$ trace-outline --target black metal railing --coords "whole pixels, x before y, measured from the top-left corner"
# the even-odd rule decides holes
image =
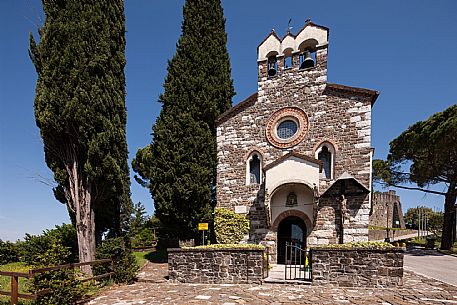
[[[308,250],[302,248],[300,244],[292,242],[286,242],[285,259],[285,280],[307,281],[311,281],[311,259],[310,254]]]

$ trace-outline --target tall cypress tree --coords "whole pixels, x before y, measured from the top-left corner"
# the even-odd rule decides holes
[[[186,0],[183,11],[182,34],[178,41],[176,53],[168,64],[167,74],[164,85],[164,92],[160,97],[160,101],[163,105],[162,110],[153,128],[153,144],[139,150],[132,164],[133,168],[143,179],[140,183],[148,185],[155,205],[156,215],[175,237],[184,238],[196,237],[198,222],[211,220],[213,208],[211,196],[215,181],[217,159],[216,152],[216,131],[215,120],[217,116],[229,108],[234,94],[229,58],[226,46],[227,38],[223,13],[220,0]]]
[[[109,229],[117,233],[121,232],[121,214],[130,212],[131,207],[129,171],[127,161],[125,91],[125,22],[123,0],[42,0],[46,18],[44,24],[39,30],[40,40],[38,46],[30,34],[30,55],[38,75],[34,107],[36,122],[43,139],[46,163],[53,172],[57,186],[54,190],[57,199],[65,203],[76,226],[80,261],[89,261],[95,259],[96,236]],[[86,268],[86,272],[90,272],[90,268]]]

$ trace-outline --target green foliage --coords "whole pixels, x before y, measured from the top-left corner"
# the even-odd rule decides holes
[[[412,225],[413,228],[417,229],[419,224],[419,210],[423,217],[427,216],[427,229],[430,231],[441,231],[443,224],[443,212],[434,212],[431,208],[423,206],[419,206],[421,207],[409,208],[405,214],[405,223]]]
[[[9,263],[16,262],[19,260],[19,250],[16,244],[12,243],[8,241],[5,242],[0,239],[0,265]]]
[[[437,194],[445,196],[444,218],[443,225],[443,241],[441,245],[442,249],[449,249],[452,245],[452,236],[455,229],[455,205],[457,198],[457,105],[453,105],[442,112],[437,113],[426,120],[415,123],[390,143],[390,149],[387,160],[373,160],[373,173],[375,182],[380,182],[391,186]],[[441,184],[448,190],[442,191],[429,190],[430,185]],[[417,187],[407,185],[410,183],[416,184]]]
[[[131,217],[130,225],[130,231],[131,241],[132,247],[149,247],[153,246],[156,239],[154,232],[154,224],[158,225],[156,219],[146,216],[146,212],[144,207],[140,202],[134,206],[134,212]]]
[[[243,239],[245,235],[249,233],[249,221],[244,217],[233,212],[233,211],[223,208],[216,208],[215,211],[214,228],[216,236],[217,242],[221,244],[237,244]]]
[[[51,250],[52,245],[58,244],[67,249],[69,249],[69,254],[66,258],[66,263],[75,262],[78,260],[78,247],[75,227],[70,224],[64,224],[60,225],[56,225],[54,229],[48,230],[44,230],[41,235],[31,235],[27,233],[25,236],[25,241],[18,244],[21,260],[31,265],[35,264],[43,255]]]
[[[135,257],[130,249],[126,238],[122,237],[105,239],[97,249],[97,259],[113,258],[114,264],[114,270],[115,274],[113,278],[116,283],[132,283],[138,270],[138,266]],[[106,272],[109,267],[105,265],[94,266],[94,274],[102,274]]]
[[[232,248],[241,249],[253,249],[264,250],[265,248],[264,246],[255,244],[213,244],[209,245],[205,245],[192,247],[183,247],[183,249],[218,249],[222,250],[227,249],[234,249]]]
[[[384,249],[391,248],[395,247],[391,244],[386,242],[380,242],[369,241],[365,242],[353,242],[341,244],[332,244],[316,246],[313,246],[313,248],[326,248],[345,249],[356,249],[360,248],[367,249]]]
[[[214,203],[214,186],[216,179],[216,118],[231,106],[231,99],[234,95],[233,85],[230,75],[230,64],[226,46],[225,22],[220,0],[187,0],[184,5],[183,14],[182,35],[178,41],[176,53],[168,63],[167,74],[164,85],[164,92],[160,97],[160,101],[163,105],[162,110],[153,128],[153,141],[151,145],[138,150],[132,165],[135,172],[140,175],[134,178],[144,186],[148,186],[154,201],[156,214],[168,231],[160,230],[161,234],[165,234],[170,238],[189,239],[198,237],[197,224],[204,221],[211,222]]]
[[[130,225],[130,231],[131,235],[135,235],[135,234],[139,233],[147,220],[148,219],[144,205],[140,202],[139,202],[133,206],[133,212],[131,216]]]
[[[31,279],[30,286],[30,292],[35,293],[45,289],[50,289],[50,292],[39,297],[36,303],[37,305],[72,304],[83,296],[85,292],[84,288],[77,279],[78,275],[77,271],[71,268],[69,269],[64,269],[51,271],[37,274]],[[69,259],[71,253],[69,249],[53,241],[48,250],[47,250],[42,254],[36,256],[36,261],[33,268],[45,267],[65,264]]]
[[[113,230],[118,234],[125,225],[131,210],[129,172],[127,160],[128,156],[126,137],[125,80],[124,72],[125,60],[125,21],[123,0],[70,0],[66,1],[42,1],[45,17],[44,25],[39,29],[40,40],[38,45],[30,34],[30,56],[38,75],[34,106],[36,122],[43,140],[46,164],[53,172],[57,185],[54,189],[55,198],[68,205],[70,216],[75,220],[75,205],[86,205],[85,210],[95,212],[95,228],[86,228],[100,235],[107,230]],[[86,233],[87,238],[96,238],[90,233]]]

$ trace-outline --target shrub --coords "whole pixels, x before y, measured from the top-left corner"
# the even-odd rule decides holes
[[[0,264],[5,264],[9,263],[16,262],[19,260],[19,252],[17,247],[16,244],[12,243],[8,241],[4,242],[0,239]]]
[[[249,221],[244,217],[233,212],[233,211],[223,208],[216,208],[215,211],[214,227],[217,241],[218,243],[227,244],[237,244],[243,239],[245,235],[249,233]]]
[[[121,237],[110,238],[103,241],[97,249],[97,259],[112,258],[114,263],[114,270],[115,274],[113,278],[116,283],[132,283],[138,270],[135,258],[129,246],[127,238]],[[107,272],[108,266],[98,265],[94,267],[94,274],[101,274]]]
[[[73,304],[84,295],[85,290],[78,280],[77,277],[77,271],[71,268],[69,269],[56,270],[37,274],[30,280],[30,292],[35,293],[44,289],[50,289],[50,292],[39,297],[36,302],[37,305],[66,304]],[[33,265],[34,268],[38,268],[64,264],[69,260],[71,253],[68,247],[66,247],[54,240],[43,253],[35,256],[36,261]]]
[[[383,242],[368,241],[366,242],[353,242],[341,244],[332,244],[317,246],[312,247],[315,248],[326,248],[345,249],[356,249],[360,248],[367,249],[383,249],[392,248],[394,247],[391,243]]]
[[[76,231],[73,225],[69,224],[63,224],[60,226],[57,225],[54,229],[46,230],[40,235],[34,235],[26,234],[24,242],[20,243],[19,250],[22,260],[28,264],[32,265],[39,260],[42,255],[51,249],[51,245],[55,244],[59,244],[68,249],[70,253],[66,258],[66,263],[78,261],[78,249]]]

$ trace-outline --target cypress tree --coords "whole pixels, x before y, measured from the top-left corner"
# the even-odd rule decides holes
[[[55,197],[66,204],[72,219],[76,226],[80,261],[83,262],[95,259],[96,240],[99,240],[102,232],[109,230],[118,234],[122,230],[123,220],[131,209],[129,172],[127,160],[125,92],[125,22],[123,0],[42,0],[46,18],[44,24],[39,30],[40,40],[38,46],[31,33],[29,53],[38,74],[34,106],[36,122],[43,140],[46,163],[53,172],[57,186],[54,190]],[[90,273],[90,268],[85,268],[86,272]]]
[[[133,168],[143,179],[136,177],[142,184],[149,187],[155,206],[156,215],[173,236],[184,239],[197,237],[197,222],[211,221],[214,203],[211,199],[215,183],[217,158],[216,153],[216,117],[231,106],[231,99],[235,95],[231,78],[230,63],[226,46],[227,38],[223,13],[220,0],[186,0],[183,10],[182,34],[178,41],[176,53],[168,63],[167,74],[164,85],[164,92],[160,97],[162,110],[153,128],[153,142],[148,146],[139,150],[132,164]]]

